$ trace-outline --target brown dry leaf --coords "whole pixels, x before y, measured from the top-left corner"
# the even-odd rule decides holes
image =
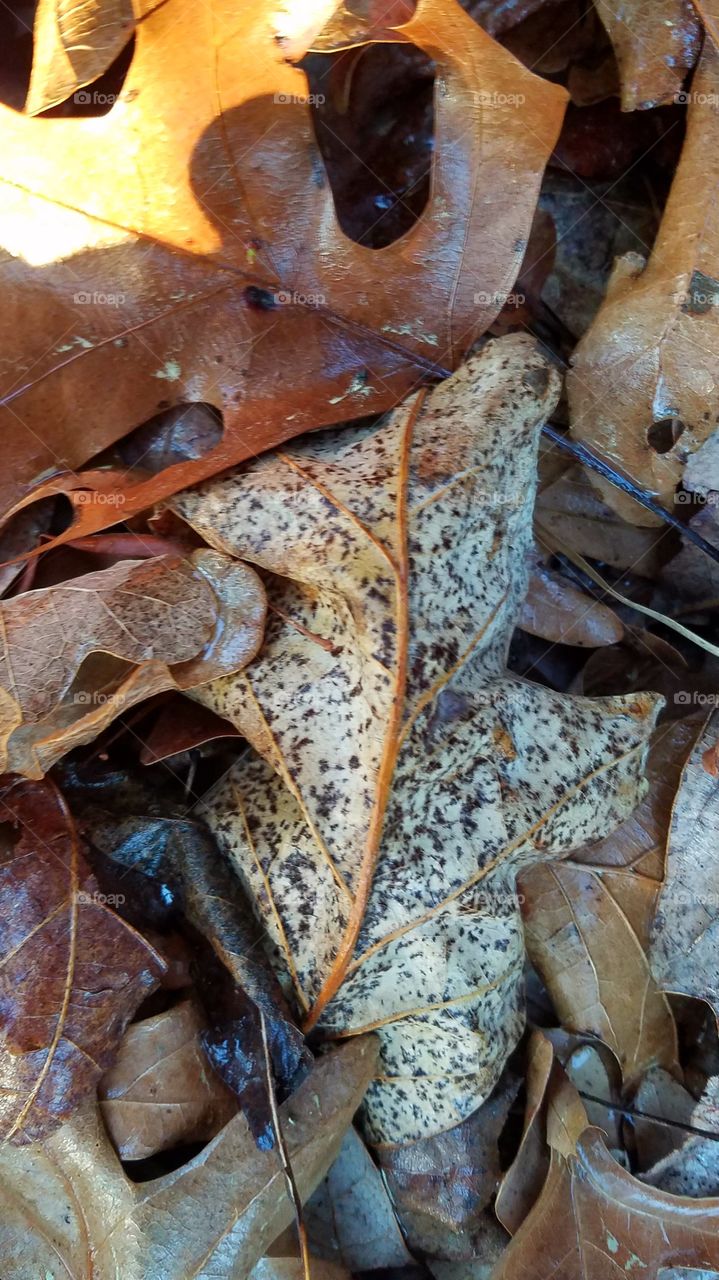
[[[123,561],[107,569],[0,602],[4,652],[0,664],[0,770],[38,779],[72,747],[91,741],[114,717],[163,689],[187,688],[244,666],[255,654],[262,640],[266,602],[264,588],[254,571],[214,552],[196,552],[189,561],[168,555],[145,561]]]
[[[44,111],[62,101],[104,73],[132,37],[135,21],[132,0],[39,0],[35,13],[33,32],[33,61],[31,78],[25,109],[31,115]],[[79,102],[90,101],[90,95],[82,95]]]
[[[643,1181],[676,1195],[696,1198],[719,1195],[719,1077],[711,1077],[699,1101],[693,1104],[689,1120],[695,1132],[673,1151],[666,1154],[651,1168],[642,1175]]]
[[[595,6],[612,42],[620,70],[622,109],[626,111],[655,107],[672,102],[681,89],[684,78],[695,62],[701,45],[701,25],[689,0],[594,0]]]
[[[676,1071],[676,1029],[669,1005],[652,976],[647,955],[659,885],[664,873],[664,854],[672,807],[684,763],[697,733],[697,721],[692,719],[662,726],[654,732],[647,765],[648,792],[634,812],[606,839],[575,851],[569,861],[555,867],[535,867],[522,875],[520,887],[525,898],[523,913],[529,953],[542,976],[564,1026],[572,1032],[594,1034],[614,1051],[628,1085],[635,1082],[655,1064]]]
[[[327,1175],[305,1207],[304,1218],[311,1250],[322,1258],[342,1263],[352,1272],[404,1267],[412,1264],[413,1260],[405,1243],[383,1178],[356,1129],[352,1126],[345,1136],[339,1155]]]
[[[517,869],[595,838],[628,813],[642,793],[642,762],[657,703],[651,695],[595,701],[570,698],[506,674],[505,655],[524,591],[539,429],[556,396],[556,377],[530,339],[517,334],[488,344],[430,396],[420,392],[378,425],[314,437],[175,500],[176,509],[208,540],[271,571],[271,620],[265,645],[249,676],[215,682],[198,699],[235,723],[257,750],[240,760],[203,808],[209,822],[254,897],[308,1026],[317,1025],[330,1037],[377,1029],[382,1043],[382,1070],[369,1092],[365,1120],[373,1140],[412,1141],[460,1122],[490,1094],[522,1029],[523,942],[514,882]]]
[[[540,1197],[492,1273],[493,1280],[593,1280],[640,1275],[643,1280],[657,1280],[661,1268],[672,1266],[719,1268],[719,1199],[691,1200],[654,1190],[636,1179],[616,1163],[607,1150],[599,1130],[588,1128],[577,1143],[577,1154],[568,1158],[553,1150],[550,1172]]]
[[[242,1115],[234,1118],[191,1162],[163,1177],[135,1185],[126,1176],[104,1130],[97,1106],[88,1104],[48,1140],[22,1149],[0,1148],[0,1243],[4,1280],[25,1280],[29,1277],[71,1275],[78,1280],[201,1280],[230,1280],[247,1275],[294,1215],[277,1149],[257,1149]],[[375,1067],[376,1046],[370,1037],[325,1056],[280,1110],[284,1138],[301,1199],[307,1199],[333,1159]]]
[[[568,1157],[576,1148],[576,1141],[587,1126],[587,1114],[580,1098],[556,1058],[553,1045],[541,1031],[534,1029],[531,1034],[528,1049],[525,1115],[522,1138],[514,1159],[502,1180],[495,1203],[495,1211],[502,1225],[512,1234],[516,1233],[540,1194],[549,1166],[549,1147]]]
[[[461,1124],[445,1132],[410,1143],[378,1146],[376,1153],[402,1229],[411,1250],[420,1256],[428,1255],[448,1260],[469,1260],[479,1252],[485,1224],[485,1212],[495,1193],[500,1173],[499,1138],[520,1085],[520,1078],[509,1073],[486,1101]]]
[[[108,906],[85,862],[70,815],[58,790],[49,783],[21,782],[6,787],[0,799],[0,821],[20,829],[19,842],[3,846],[0,873],[0,971],[3,977],[0,992],[0,1130],[2,1137],[40,1138],[66,1117],[93,1088],[112,1060],[124,1030],[139,1004],[157,985],[165,967],[162,957]]]
[[[525,631],[553,642],[588,647],[611,645],[621,640],[625,629],[613,610],[575,587],[560,574],[552,571],[540,562],[536,564],[531,574],[518,625]]]
[[[204,401],[224,411],[224,438],[200,459],[184,461],[158,476],[125,478],[123,519],[182,487],[309,428],[377,412],[395,403],[425,372],[453,367],[496,315],[521,263],[542,173],[560,127],[567,93],[535,76],[481,30],[454,0],[422,0],[400,33],[437,63],[436,138],[430,200],[418,222],[398,241],[378,251],[353,242],[342,232],[315,137],[306,76],[288,63],[276,35],[282,4],[247,3],[241,16],[220,1],[166,0],[138,24],[134,59],[118,101],[107,115],[93,119],[36,119],[0,108],[3,141],[1,242],[6,258],[2,340],[8,374],[4,386],[6,455],[0,509],[4,509],[49,467],[76,467],[158,412],[186,401]],[[105,503],[79,503],[74,494],[76,525],[58,540],[106,526],[117,516]],[[75,405],[93,404],[93,414],[78,432]]]
[[[714,197],[719,133],[719,52],[707,42],[692,83],[686,139],[655,244],[648,262],[635,253],[617,260],[601,310],[575,352],[568,381],[572,434],[596,449],[645,491],[655,494],[664,505],[671,505],[687,456],[699,447],[715,429],[719,407],[719,372],[716,355],[719,288],[716,246],[719,242],[719,207]],[[649,526],[660,520],[592,471],[592,480],[608,503],[630,523]]]
[[[719,802],[719,779],[704,768],[703,755],[719,739],[719,712],[715,711],[704,721],[683,771],[672,813],[668,837],[666,875],[661,890],[653,928],[650,956],[652,971],[662,989],[703,998],[719,1011],[719,961],[717,953],[717,939],[719,935],[719,863],[718,852]]]
[[[661,531],[640,528],[623,520],[599,496],[588,477],[586,468],[571,465],[542,486],[538,494],[535,518],[538,545],[543,552],[553,552],[561,543],[588,558],[595,559],[622,570],[630,568],[637,573],[653,579],[660,566],[660,543],[665,534],[664,526]]]
[[[566,863],[558,866],[536,866],[522,876],[523,916],[528,953],[547,988],[562,1025],[573,1033],[594,1035],[614,1050],[627,1084],[635,1083],[652,1066],[677,1067],[677,1040],[675,1024],[667,998],[659,990],[651,974],[647,955],[627,916],[601,875],[594,871]],[[635,877],[637,890],[649,897],[649,915],[655,900],[656,886],[644,877]]]
[[[237,1113],[237,1100],[211,1068],[201,1044],[200,1034],[206,1024],[189,999],[162,1013],[133,1024],[127,1029],[114,1063],[99,1082],[98,1095],[103,1122],[122,1160],[139,1160],[181,1143],[208,1141]]]

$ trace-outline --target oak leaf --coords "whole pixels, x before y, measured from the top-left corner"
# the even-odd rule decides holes
[[[588,1128],[577,1142],[576,1155],[566,1157],[553,1149],[550,1170],[541,1195],[492,1273],[492,1280],[604,1280],[637,1273],[645,1280],[656,1280],[669,1266],[719,1269],[719,1199],[694,1200],[657,1191],[638,1180],[613,1160],[598,1129]]]
[[[72,747],[91,741],[117,715],[161,690],[185,688],[241,667],[254,656],[262,640],[266,604],[263,586],[253,570],[214,553],[200,550],[189,561],[173,555],[142,561],[123,561],[106,569],[0,602],[3,650],[0,654],[0,770],[38,779]]]
[[[305,74],[287,62],[276,29],[281,7],[252,2],[243,6],[242,20],[219,0],[167,0],[138,22],[134,58],[120,97],[106,117],[91,119],[37,119],[0,108],[2,139],[0,239],[6,258],[2,337],[6,374],[2,387],[7,447],[0,510],[6,508],[50,467],[75,468],[159,411],[187,401],[202,401],[224,411],[224,437],[208,454],[147,479],[136,469],[124,491],[124,519],[152,502],[305,429],[384,410],[429,370],[452,368],[500,309],[522,261],[542,171],[560,128],[566,91],[533,75],[478,27],[455,0],[421,0],[400,33],[437,63],[436,146],[429,203],[420,219],[402,239],[378,251],[350,241],[341,230],[314,134]],[[76,502],[76,532],[99,529],[114,518],[110,507]],[[77,430],[76,404],[94,406],[82,432]]]
[[[277,1149],[258,1150],[241,1115],[236,1117],[190,1162],[165,1176],[135,1185],[125,1174],[105,1133],[96,1104],[86,1104],[50,1138],[20,1150],[0,1148],[0,1243],[6,1280],[65,1274],[85,1280],[169,1280],[232,1280],[246,1275],[295,1216]],[[375,1066],[376,1047],[370,1037],[322,1058],[280,1111],[284,1139],[301,1199],[309,1196],[334,1157]]]
[[[379,1030],[383,1068],[368,1092],[364,1121],[372,1138],[402,1142],[450,1127],[470,1114],[491,1091],[522,1028],[523,941],[513,878],[521,867],[597,837],[630,811],[642,791],[642,761],[658,701],[649,694],[595,701],[569,698],[507,674],[504,660],[525,587],[539,430],[557,395],[557,377],[530,339],[516,335],[489,344],[429,395],[421,391],[380,424],[311,438],[177,499],[174,508],[210,542],[256,563],[272,574],[270,623],[265,645],[249,674],[216,682],[194,696],[239,727],[256,749],[237,764],[204,807],[207,819],[253,894],[307,1024],[335,1037]]]
[[[716,357],[719,308],[719,212],[714,196],[714,183],[706,165],[715,165],[719,132],[719,52],[707,41],[692,83],[686,138],[661,225],[648,262],[637,254],[628,254],[616,261],[604,302],[594,322],[575,351],[568,380],[572,434],[592,446],[643,489],[670,506],[687,457],[713,433],[719,411],[719,371]],[[590,477],[609,505],[634,524],[655,525],[661,520],[593,471]]]

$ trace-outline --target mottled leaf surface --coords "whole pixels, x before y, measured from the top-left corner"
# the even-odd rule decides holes
[[[630,811],[641,793],[642,762],[657,703],[651,695],[602,700],[571,699],[505,673],[505,654],[525,588],[539,429],[556,397],[556,376],[529,338],[514,335],[488,345],[434,392],[415,395],[379,425],[317,436],[180,498],[176,509],[211,543],[270,570],[271,619],[265,647],[247,676],[213,683],[199,699],[236,724],[256,749],[236,765],[206,806],[206,816],[254,897],[306,1022],[333,1037],[379,1031],[383,1066],[369,1093],[364,1118],[373,1138],[401,1141],[451,1127],[474,1110],[492,1090],[522,1027],[523,940],[513,877],[524,866],[599,836]]]

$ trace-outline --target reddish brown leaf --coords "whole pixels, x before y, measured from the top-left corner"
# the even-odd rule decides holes
[[[478,27],[455,0],[422,0],[401,33],[437,62],[436,145],[429,206],[408,235],[378,252],[354,243],[341,231],[316,147],[304,73],[288,64],[276,36],[276,12],[264,3],[247,5],[240,23],[232,6],[169,0],[139,23],[133,62],[118,103],[101,119],[28,119],[3,107],[3,246],[10,262],[2,338],[9,375],[3,389],[7,423],[3,507],[48,467],[77,466],[165,407],[199,399],[224,411],[224,438],[205,457],[180,463],[159,476],[126,485],[122,517],[307,428],[369,414],[393,404],[426,371],[452,367],[495,316],[522,260],[542,170],[558,133],[566,94],[531,74]],[[100,529],[117,517],[106,503],[84,503],[71,536]],[[94,406],[82,431],[77,431],[77,404]],[[67,174],[73,174],[70,208]]]
[[[655,1190],[636,1180],[612,1159],[598,1130],[589,1128],[577,1143],[577,1154],[567,1159],[554,1150],[550,1172],[540,1197],[493,1272],[492,1280],[602,1280],[640,1274],[644,1280],[656,1280],[662,1268],[673,1266],[713,1269],[719,1268],[719,1199],[691,1200]]]
[[[20,831],[17,845],[6,844],[0,857],[0,971],[3,979],[0,989],[0,1129],[3,1137],[38,1138],[71,1113],[83,1096],[91,1091],[111,1061],[127,1023],[144,997],[155,987],[165,967],[161,958],[143,938],[114,913],[98,889],[81,852],[72,820],[60,793],[49,783],[16,782],[5,789],[0,800],[0,818]]]

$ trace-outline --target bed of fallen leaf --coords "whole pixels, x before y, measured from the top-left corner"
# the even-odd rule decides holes
[[[708,1280],[719,1272],[719,8],[705,0],[152,0],[12,0],[0,10],[0,411],[4,460],[0,480],[0,1270],[3,1280],[432,1280]]]

